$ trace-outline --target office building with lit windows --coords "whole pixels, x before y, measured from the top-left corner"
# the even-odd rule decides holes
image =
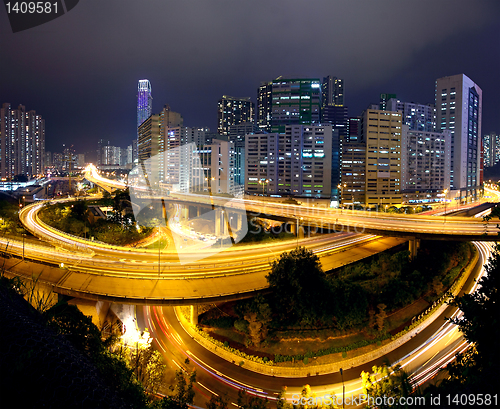
[[[344,92],[344,80],[333,76],[328,76],[323,78],[322,87],[322,107],[331,106],[344,106],[345,97]]]
[[[421,104],[410,102],[403,102],[395,98],[390,98],[385,104],[387,111],[398,111],[402,113],[402,123],[408,126],[410,131],[415,131],[434,132],[436,128],[435,108],[433,104]]]
[[[231,126],[229,130],[228,141],[232,143],[235,154],[234,161],[234,173],[235,183],[238,185],[245,185],[245,163],[246,159],[245,152],[245,136],[259,132],[259,127],[254,122],[247,122],[237,125]]]
[[[416,192],[427,192],[431,197],[435,199],[445,190],[450,191],[451,136],[449,129],[442,132],[443,133],[410,130],[407,125],[403,125],[402,129],[401,164],[401,188],[405,193]]]
[[[343,207],[352,207],[358,205],[364,206],[365,202],[365,179],[366,143],[359,142],[355,139],[351,142],[345,138],[342,144],[341,180],[341,187],[339,190],[339,204]]]
[[[33,110],[27,111],[24,105],[19,105],[17,109],[12,109],[10,103],[4,103],[0,111],[0,178],[11,179],[17,175],[25,175],[29,177],[42,174],[44,172],[45,152],[45,120]]]
[[[397,112],[368,109],[362,114],[360,125],[360,134],[366,147],[365,178],[365,205],[369,207],[391,206],[401,203],[401,154],[402,132],[402,114]]]
[[[245,173],[245,192],[252,195],[269,195],[323,198],[331,199],[332,189],[331,183],[332,177],[332,127],[317,125],[285,125],[283,133],[272,133],[250,134],[245,137],[246,166]]]
[[[224,95],[218,102],[218,133],[221,135],[228,135],[231,126],[254,121],[254,104],[249,97],[241,98],[236,98]]]
[[[285,78],[279,77],[271,82],[262,84],[259,90],[257,111],[258,113],[257,119],[259,128],[263,130],[275,132],[284,132],[285,126],[295,124],[319,124],[321,120],[321,100],[322,96],[321,87],[321,81],[318,79],[304,78]]]
[[[451,162],[450,185],[453,190],[460,190],[460,200],[463,202],[479,196],[481,189],[481,129],[482,107],[482,91],[480,87],[464,74],[449,76],[437,79],[435,85],[436,127],[438,131],[449,130],[451,135]]]

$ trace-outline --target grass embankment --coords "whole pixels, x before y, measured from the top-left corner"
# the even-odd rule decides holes
[[[407,251],[388,251],[354,264],[329,272],[328,276],[332,279],[340,279],[347,283],[359,285],[367,299],[368,309],[365,313],[365,317],[359,324],[345,328],[340,328],[325,321],[306,325],[299,323],[285,323],[277,321],[275,315],[271,316],[271,321],[266,324],[269,328],[268,336],[258,345],[252,345],[248,328],[249,322],[245,320],[245,304],[249,306],[249,301],[230,302],[217,305],[200,315],[199,320],[201,327],[214,338],[248,354],[264,357],[277,361],[297,361],[306,356],[310,358],[317,356],[317,363],[331,359],[318,357],[327,353],[336,353],[345,357],[347,352],[360,347],[359,353],[365,353],[389,342],[391,336],[403,330],[411,324],[412,319],[424,311],[445,293],[472,257],[473,247],[468,243],[450,243],[422,242],[419,258],[409,263]],[[272,294],[268,300],[272,303]],[[334,316],[330,323],[336,321]]]
[[[104,242],[110,244],[123,246],[138,242],[150,235],[153,229],[149,227],[142,227],[138,231],[132,216],[122,217],[117,211],[114,220],[106,219],[98,219],[94,223],[90,223],[88,205],[110,206],[109,199],[103,199],[93,202],[78,201],[69,203],[59,203],[46,206],[39,213],[41,220],[54,228],[73,235],[84,238],[93,238],[98,241]]]

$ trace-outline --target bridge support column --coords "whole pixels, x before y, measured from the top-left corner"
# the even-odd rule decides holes
[[[417,256],[418,250],[420,247],[420,239],[415,238],[411,238],[409,241],[409,245],[410,257],[409,255],[410,260],[412,260]]]
[[[196,325],[198,324],[198,306],[196,305],[191,305],[190,308],[190,320],[191,324]]]
[[[183,205],[181,209],[181,218],[184,220],[188,220],[189,218],[189,207],[187,205]]]
[[[241,213],[239,213],[237,214],[236,223],[236,230],[238,231],[242,229],[242,225],[243,217]]]
[[[304,238],[304,230],[303,226],[297,225],[297,223],[295,221],[294,223],[290,223],[290,227],[291,233],[299,238]]]
[[[200,217],[201,215],[201,208],[202,207],[198,206],[196,208],[196,217]]]
[[[224,237],[228,235],[228,222],[227,217],[228,217],[224,210],[217,208],[215,212],[215,234],[217,237],[224,236]]]
[[[166,222],[167,220],[167,213],[164,199],[161,199],[162,209],[162,216],[164,221]]]

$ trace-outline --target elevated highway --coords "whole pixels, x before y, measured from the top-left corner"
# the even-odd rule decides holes
[[[372,212],[347,211],[246,200],[239,200],[203,195],[189,195],[173,194],[161,199],[198,205],[218,206],[237,211],[243,211],[261,217],[280,217],[300,224],[335,229],[343,233],[276,243],[231,247],[215,254],[199,257],[204,250],[197,250],[197,262],[179,264],[179,249],[173,252],[113,246],[69,235],[44,224],[37,215],[45,203],[37,203],[20,210],[20,220],[31,233],[55,247],[50,248],[19,242],[0,240],[3,252],[23,257],[25,264],[30,260],[50,264],[41,268],[31,265],[29,274],[40,275],[40,280],[53,287],[56,292],[82,298],[139,304],[191,304],[248,297],[257,291],[265,291],[267,284],[265,276],[270,270],[270,264],[284,252],[292,250],[298,245],[307,247],[318,255],[325,269],[330,269],[358,260],[414,238],[424,238],[466,240],[497,240],[496,222],[487,223],[471,218],[381,214]],[[149,200],[160,200],[146,192],[138,192]],[[16,269],[16,274],[23,275],[20,265]]]

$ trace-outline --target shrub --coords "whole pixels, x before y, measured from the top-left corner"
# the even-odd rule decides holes
[[[238,331],[243,333],[247,333],[248,331],[248,322],[245,320],[236,320],[234,323],[234,328]]]

